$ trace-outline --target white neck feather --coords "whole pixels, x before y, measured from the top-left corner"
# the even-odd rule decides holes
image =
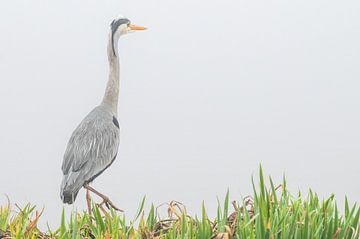
[[[118,101],[119,93],[119,69],[120,71],[118,52],[117,45],[118,47],[118,39],[114,39],[112,43],[111,34],[110,32],[109,37],[107,51],[108,55],[109,67],[109,77],[106,88],[104,96],[102,102],[102,104],[109,106],[115,116],[117,116]],[[114,44],[114,46],[111,45]],[[114,53],[115,50],[115,55]]]

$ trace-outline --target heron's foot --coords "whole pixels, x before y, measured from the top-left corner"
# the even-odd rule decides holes
[[[102,197],[103,201],[99,204],[99,206],[103,206],[104,205],[109,209],[111,208],[115,210],[121,212],[125,212],[119,208],[112,203],[110,199],[106,196],[104,196]]]
[[[111,208],[117,211],[122,212],[124,211],[120,209],[113,204],[107,196],[99,192],[93,188],[88,185],[90,184],[85,184],[84,186],[87,190],[92,192],[96,194],[98,196],[104,200],[99,204],[98,205],[103,212],[104,210],[103,205],[104,205],[109,209]],[[90,198],[90,196],[87,197]]]

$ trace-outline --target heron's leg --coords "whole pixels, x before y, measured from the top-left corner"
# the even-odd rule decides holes
[[[85,187],[85,188],[90,191],[94,193],[103,199],[103,202],[99,205],[105,204],[108,208],[111,207],[116,210],[122,212],[124,211],[120,209],[113,204],[108,197],[99,192],[87,184],[83,186]]]
[[[86,190],[86,198],[88,210],[89,218],[90,216],[90,222],[91,220],[92,211],[91,206],[91,201],[90,192],[87,188]],[[86,188],[85,185],[84,187]]]

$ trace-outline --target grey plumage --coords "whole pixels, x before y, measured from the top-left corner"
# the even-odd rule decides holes
[[[73,203],[76,197],[78,192],[84,184],[90,182],[104,171],[113,161],[116,157],[120,140],[119,139],[119,128],[114,124],[113,119],[114,116],[110,108],[107,105],[103,104],[94,109],[86,116],[73,133],[68,143],[62,166],[62,170],[64,175],[61,185],[61,198],[64,203]]]

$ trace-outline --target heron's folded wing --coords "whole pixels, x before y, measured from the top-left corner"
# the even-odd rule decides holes
[[[71,170],[73,172],[77,172],[86,165],[93,170],[101,170],[105,167],[110,164],[117,153],[119,142],[119,130],[114,125],[112,121],[112,116],[102,114],[92,118],[90,115],[83,120],[73,133],[68,143],[62,166],[63,173],[66,174]]]

